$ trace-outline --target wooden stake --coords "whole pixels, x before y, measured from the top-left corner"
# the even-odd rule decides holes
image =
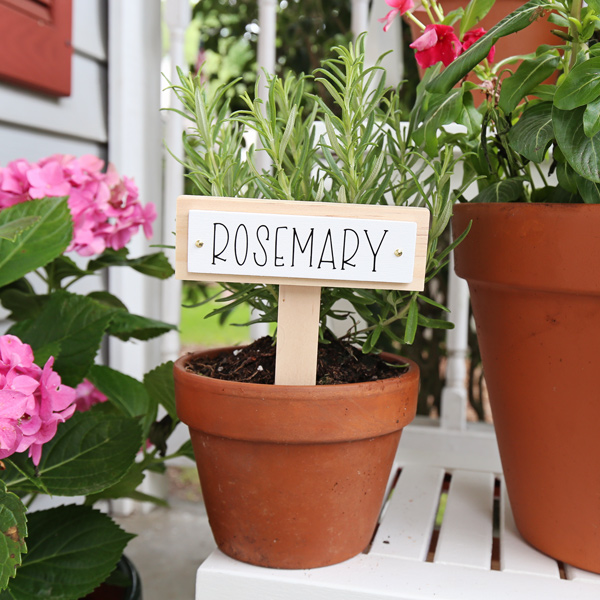
[[[275,385],[315,385],[317,360],[320,302],[321,286],[312,286],[280,285],[279,297],[276,360]]]

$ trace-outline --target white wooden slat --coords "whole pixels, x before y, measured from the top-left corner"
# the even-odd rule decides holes
[[[421,419],[417,417],[414,422],[406,427],[403,431],[396,458],[396,465],[401,466],[412,464],[438,466],[448,470],[461,469],[497,473],[501,473],[501,465],[493,427],[481,423],[469,424],[467,431],[450,431],[442,428],[431,419]]]
[[[386,600],[480,600],[488,598],[518,600],[597,600],[600,596],[600,585],[590,581],[573,581],[442,564],[399,559],[380,555],[361,555],[337,565],[311,570],[279,570],[256,567],[233,560],[216,550],[198,570],[196,584],[196,600],[221,600],[235,598],[246,600]]]
[[[533,548],[520,535],[516,527],[507,492],[502,481],[500,524],[500,569],[505,572],[526,573],[550,577],[559,578],[560,575],[557,562]]]
[[[494,476],[490,473],[481,473],[457,470],[453,475],[434,559],[435,563],[465,566],[490,569],[493,537],[493,508]]]
[[[440,492],[445,473],[442,468],[407,466],[402,472],[394,489],[390,500],[371,547],[370,554],[390,555],[407,559],[426,560],[439,502]]]
[[[600,586],[600,574],[593,573],[589,571],[584,570],[565,564],[565,570],[567,579],[572,581],[589,582],[594,583]],[[600,597],[600,588],[599,590],[599,599]]]
[[[68,154],[76,156],[81,156],[85,154],[92,154],[104,159],[106,158],[106,145],[90,141],[61,136],[57,134],[30,129],[15,125],[0,123],[0,167],[4,167],[10,162],[17,159],[23,158],[31,162],[35,162],[45,157],[55,154]]]
[[[106,62],[107,58],[107,0],[74,0],[73,5],[73,12],[72,41],[74,50],[79,53],[83,54],[102,62]]]
[[[72,93],[70,97],[58,98],[6,84],[0,84],[0,122],[11,123],[38,130],[103,143],[107,142],[107,85],[106,66],[75,53],[72,65]]]

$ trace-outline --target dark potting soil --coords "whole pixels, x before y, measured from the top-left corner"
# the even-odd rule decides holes
[[[199,357],[188,363],[187,370],[201,375],[219,379],[264,384],[274,384],[275,376],[275,354],[276,348],[271,337],[265,336],[246,346],[211,357]],[[317,363],[317,385],[353,383],[371,381],[399,376],[408,370],[405,365],[394,366],[386,362],[378,355],[364,354],[357,347],[334,340],[327,344],[319,344]]]

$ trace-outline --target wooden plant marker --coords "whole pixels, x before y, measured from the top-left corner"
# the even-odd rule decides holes
[[[423,208],[192,196],[180,196],[177,203],[176,248],[176,275],[177,279],[217,282],[279,284],[279,298],[275,384],[280,385],[315,385],[316,374],[321,287],[340,287],[421,291],[424,287],[429,211]]]

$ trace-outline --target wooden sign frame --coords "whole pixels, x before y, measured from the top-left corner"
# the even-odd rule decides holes
[[[429,222],[429,212],[426,208],[379,205],[367,205],[195,196],[180,196],[177,203],[176,244],[176,275],[177,279],[214,282],[279,284],[278,333],[275,383],[290,385],[315,385],[316,370],[321,287],[340,287],[420,291],[424,288]],[[203,251],[211,251],[204,247],[206,240],[190,240],[190,211],[207,211],[207,217],[216,213],[239,213],[253,215],[271,215],[288,216],[291,223],[297,217],[327,218],[353,220],[364,225],[364,220],[416,224],[416,234],[413,238],[414,248],[414,261],[411,282],[349,280],[257,275],[201,273],[189,272],[188,253],[196,248]],[[391,251],[388,243],[386,253],[393,252],[399,260],[402,256],[402,240],[398,240]],[[409,253],[413,257],[412,246]],[[228,215],[234,218],[241,215]]]

